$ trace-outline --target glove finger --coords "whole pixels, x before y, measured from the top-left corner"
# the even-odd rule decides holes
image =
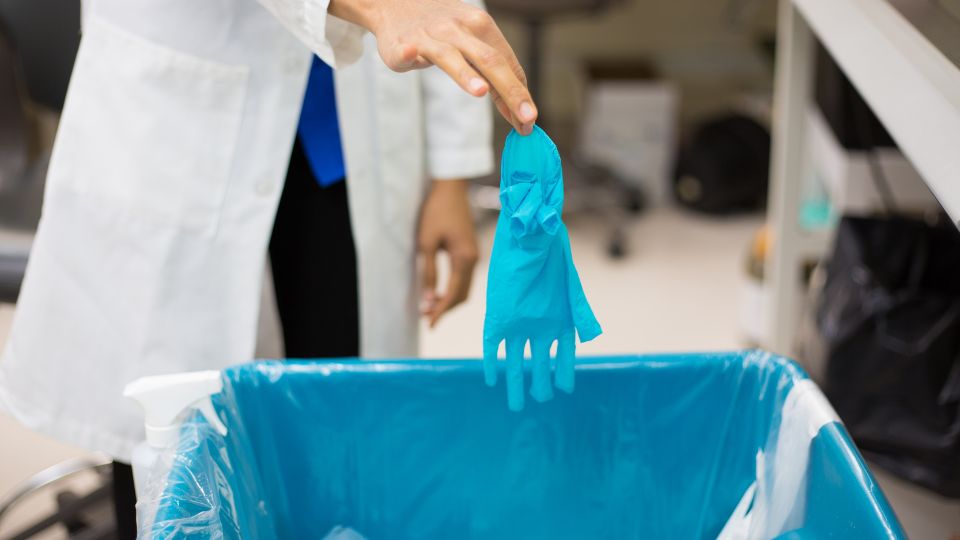
[[[518,338],[508,338],[506,341],[506,379],[508,399],[508,406],[510,410],[517,411],[522,410],[524,405],[524,388],[523,362],[524,350],[526,339]]]
[[[537,402],[544,402],[553,398],[553,391],[550,379],[550,347],[553,340],[539,339],[531,339],[532,367],[532,378],[531,395]]]
[[[574,390],[574,377],[575,341],[575,335],[572,330],[561,335],[558,340],[558,344],[556,356],[556,364],[555,384],[557,388],[571,394]]]
[[[498,338],[489,337],[485,337],[483,345],[483,367],[485,383],[489,386],[495,386],[497,379],[497,360],[499,345],[502,340]]]

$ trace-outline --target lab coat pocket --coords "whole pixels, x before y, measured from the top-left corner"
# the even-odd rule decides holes
[[[50,192],[65,191],[95,200],[100,211],[113,213],[120,219],[214,234],[229,179],[241,122],[249,68],[213,62],[160,45],[93,18],[85,28],[56,141],[48,180]]]

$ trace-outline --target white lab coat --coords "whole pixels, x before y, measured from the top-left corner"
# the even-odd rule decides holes
[[[120,396],[124,384],[145,375],[225,367],[252,359],[266,249],[295,132],[312,50],[336,68],[336,85],[359,272],[362,354],[368,358],[416,355],[415,229],[428,178],[465,177],[487,173],[492,163],[489,103],[466,95],[436,69],[405,74],[391,73],[378,58],[374,41],[358,27],[326,14],[327,0],[99,0],[85,5],[83,35],[53,152],[43,210],[9,340],[0,363],[0,407],[35,429],[80,446],[128,459],[133,445],[142,438],[142,417],[136,406]]]

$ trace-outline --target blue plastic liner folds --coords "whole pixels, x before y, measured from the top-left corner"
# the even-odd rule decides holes
[[[481,384],[481,361],[329,361],[251,363],[224,371],[224,389],[215,404],[229,432],[221,437],[197,413],[183,423],[179,444],[162,457],[139,504],[142,538],[383,539],[892,538],[905,537],[889,505],[823,396],[797,365],[774,355],[752,352],[583,359],[577,367],[577,392],[512,413],[504,405],[501,391]]]

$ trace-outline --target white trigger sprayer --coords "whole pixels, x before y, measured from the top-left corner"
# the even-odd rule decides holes
[[[131,457],[138,500],[142,496],[145,485],[163,450],[177,442],[183,413],[192,408],[199,410],[214,429],[222,435],[226,435],[227,429],[216,413],[212,405],[211,396],[221,392],[223,384],[219,370],[143,377],[125,386],[123,395],[138,402],[144,410],[146,441],[135,448]]]

